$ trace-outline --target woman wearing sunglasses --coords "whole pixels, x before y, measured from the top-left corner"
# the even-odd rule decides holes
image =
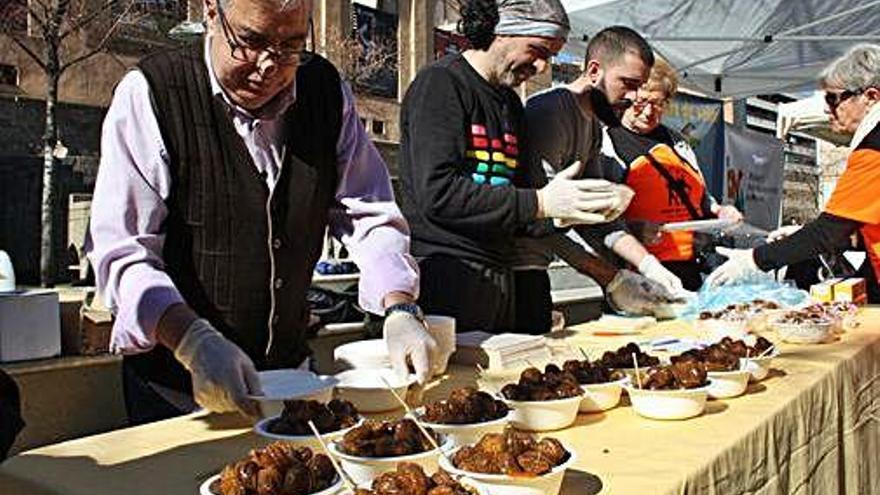
[[[820,254],[840,251],[849,246],[851,236],[856,233],[868,256],[868,261],[861,267],[861,274],[868,282],[868,301],[874,303],[880,301],[880,290],[876,277],[880,269],[880,195],[876,194],[880,181],[880,80],[880,45],[856,45],[846,54],[831,64],[821,75],[820,83],[825,92],[826,107],[834,131],[853,134],[846,168],[824,210],[818,218],[788,236],[752,250],[725,250],[721,252],[730,259],[709,276],[707,283],[717,285],[733,282],[759,270],[769,270],[813,258]]]

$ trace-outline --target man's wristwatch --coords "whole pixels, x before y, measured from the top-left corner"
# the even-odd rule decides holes
[[[424,314],[420,307],[415,303],[398,303],[390,306],[386,308],[385,314],[387,316],[394,312],[402,312],[410,314],[417,318],[419,321],[423,322],[425,321]]]

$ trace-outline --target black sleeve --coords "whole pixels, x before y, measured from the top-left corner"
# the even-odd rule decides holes
[[[758,247],[754,252],[754,258],[758,267],[765,271],[774,269],[813,258],[821,254],[837,253],[847,248],[850,243],[850,236],[861,227],[861,223],[856,221],[822,212],[817,219],[807,224],[794,234],[779,241]]]
[[[535,218],[537,210],[537,197],[534,190],[516,188],[512,186],[490,186],[473,182],[465,169],[466,140],[471,116],[466,114],[461,86],[446,68],[432,67],[422,72],[410,86],[403,105],[403,137],[409,141],[404,152],[410,155],[404,158],[411,168],[408,172],[414,199],[420,211],[431,221],[448,229],[476,238],[491,237],[499,234],[511,235]]]

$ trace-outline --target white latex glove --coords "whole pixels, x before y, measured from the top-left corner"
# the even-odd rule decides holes
[[[546,218],[553,218],[556,225],[562,227],[578,224],[591,224],[607,222],[605,212],[614,210],[620,207],[621,199],[620,194],[614,190],[613,184],[607,181],[598,179],[575,179],[580,175],[582,168],[581,162],[577,161],[557,174],[547,185],[537,191],[539,207]]]
[[[620,270],[605,289],[606,297],[610,306],[617,312],[630,315],[653,315],[655,309],[659,306],[668,304],[674,300],[674,296],[667,291],[662,285],[646,277],[629,270]]]
[[[715,213],[718,218],[724,220],[729,220],[735,222],[739,222],[743,220],[743,214],[735,207],[731,205],[719,205]]]
[[[238,411],[247,416],[256,417],[260,415],[259,404],[247,395],[262,395],[259,377],[252,361],[241,349],[222,335],[206,319],[197,319],[191,323],[174,351],[175,356],[192,374],[194,400],[205,409],[218,413]]]
[[[679,278],[663,266],[655,256],[649,254],[644,257],[638,266],[639,272],[648,278],[659,283],[672,295],[677,296],[685,292],[682,283]]]
[[[778,241],[789,236],[793,234],[799,230],[804,226],[800,225],[788,225],[779,228],[769,233],[767,237],[767,242],[770,243]]]
[[[703,284],[709,287],[715,287],[735,282],[760,271],[755,263],[752,249],[737,249],[717,247],[715,251],[729,259],[710,274]]]
[[[413,315],[402,311],[396,311],[386,316],[383,328],[383,337],[388,350],[392,367],[398,374],[409,375],[409,361],[420,384],[425,384],[433,374],[440,361],[440,349],[434,338],[429,334],[424,322]]]

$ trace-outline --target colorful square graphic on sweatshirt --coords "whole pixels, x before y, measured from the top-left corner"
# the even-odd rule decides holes
[[[468,148],[466,152],[467,161],[472,180],[476,183],[497,186],[507,185],[511,184],[518,165],[518,156],[517,137],[511,133],[504,133],[502,137],[492,137],[487,132],[486,126],[478,124],[471,124],[468,140]]]

